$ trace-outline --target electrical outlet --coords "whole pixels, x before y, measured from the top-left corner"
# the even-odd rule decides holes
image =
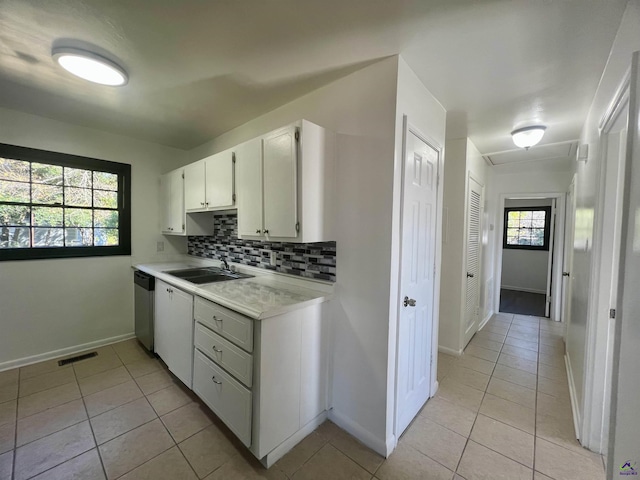
[[[164,242],[162,241],[158,241],[157,244],[157,252],[163,252],[164,250]]]
[[[276,266],[277,257],[277,253],[273,251],[271,251],[270,254],[270,265],[272,266]]]

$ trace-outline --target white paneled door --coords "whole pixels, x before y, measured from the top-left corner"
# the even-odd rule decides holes
[[[464,347],[469,342],[478,329],[480,318],[479,312],[481,245],[481,222],[483,195],[483,186],[470,176],[468,184],[467,199],[466,240],[466,288],[464,310],[465,327],[464,338]]]
[[[400,436],[429,397],[431,381],[433,311],[436,235],[436,216],[438,169],[440,152],[409,130],[406,135],[403,182],[401,250],[400,296],[397,361],[397,401],[396,438]]]

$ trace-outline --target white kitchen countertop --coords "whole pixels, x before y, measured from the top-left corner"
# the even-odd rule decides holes
[[[246,268],[239,267],[238,271],[255,275],[253,278],[233,280],[199,285],[191,283],[166,273],[167,271],[206,266],[201,261],[193,260],[187,260],[180,262],[145,264],[134,265],[135,268],[149,274],[182,290],[209,300],[257,320],[261,320],[298,309],[328,301],[332,295],[332,288],[324,284],[318,284],[318,290],[297,285],[298,283],[310,285],[311,281],[286,278],[267,272],[257,272],[255,268],[248,272]]]

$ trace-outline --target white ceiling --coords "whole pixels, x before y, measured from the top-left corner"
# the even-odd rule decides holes
[[[185,149],[192,148],[261,114],[383,57],[400,53],[449,112],[449,136],[469,136],[483,154],[513,149],[509,131],[534,120],[549,126],[542,144],[572,141],[578,137],[620,23],[626,0],[124,0],[0,0],[0,106],[118,133]],[[123,65],[130,74],[129,85],[119,88],[102,87],[76,79],[52,64],[50,49],[67,39],[91,44]]]

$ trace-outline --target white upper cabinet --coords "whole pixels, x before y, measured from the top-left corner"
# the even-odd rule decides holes
[[[184,221],[184,191],[183,186],[182,169],[173,171],[161,176],[162,208],[162,229],[163,233],[180,235],[184,233],[185,228]]]
[[[185,210],[189,212],[235,208],[234,181],[234,150],[227,150],[186,166],[184,170],[185,176]]]
[[[205,164],[204,160],[202,160],[185,166],[184,170],[185,192],[185,209],[188,211],[205,209]]]
[[[161,207],[162,211],[161,218],[162,223],[161,228],[162,233],[166,235],[178,235],[182,236],[191,235],[209,235],[213,234],[213,222],[201,214],[185,216],[185,193],[183,173],[185,169],[177,169],[161,176]]]
[[[238,237],[300,243],[308,243],[335,240],[332,225],[334,193],[335,135],[321,127],[303,120],[236,147],[236,180],[238,200]]]
[[[299,129],[295,126],[289,126],[263,137],[263,211],[264,219],[263,232],[265,236],[293,238],[298,237],[297,182],[297,175],[298,143],[296,139],[299,135]]]
[[[236,173],[238,220],[238,233],[239,237],[248,236],[262,236],[263,225],[262,212],[263,196],[262,183],[262,140],[258,138],[236,147]]]

